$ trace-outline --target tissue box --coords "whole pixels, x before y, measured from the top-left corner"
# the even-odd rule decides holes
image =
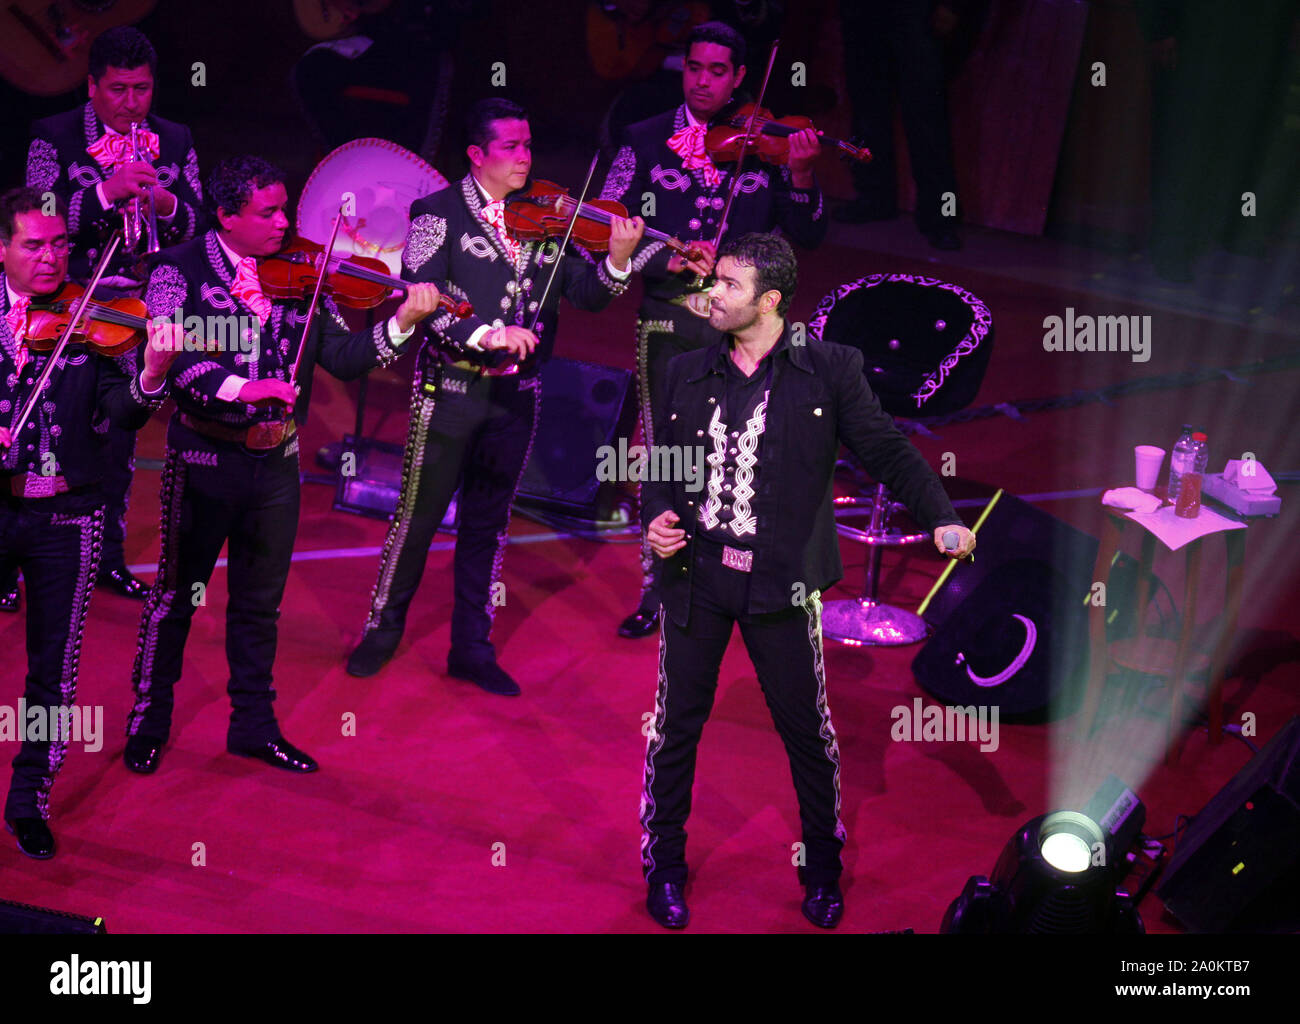
[[[1276,515],[1280,510],[1280,496],[1276,494],[1260,495],[1244,491],[1225,479],[1222,473],[1212,474],[1206,473],[1203,478],[1202,494],[1245,516]]]

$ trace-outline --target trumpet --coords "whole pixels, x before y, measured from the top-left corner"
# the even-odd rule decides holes
[[[139,256],[142,235],[147,231],[148,237],[145,254],[154,255],[161,249],[158,238],[156,201],[152,185],[147,190],[147,197],[131,199],[123,211],[123,250]],[[139,139],[139,125],[133,121],[130,127],[130,139],[133,162],[148,161],[141,149]],[[147,212],[143,207],[147,201]]]

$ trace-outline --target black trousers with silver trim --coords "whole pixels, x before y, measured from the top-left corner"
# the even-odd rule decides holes
[[[693,598],[686,629],[677,626],[666,614],[661,621],[659,680],[653,731],[647,743],[641,812],[643,873],[649,884],[684,883],[687,875],[685,824],[690,811],[697,747],[714,702],[720,666],[735,624],[739,626],[769,709],[788,756],[799,807],[803,843],[801,877],[805,883],[829,884],[839,879],[846,832],[840,816],[840,755],[827,701],[822,651],[820,595],[815,591],[791,610],[762,615],[745,614],[751,575],[722,565],[722,547],[695,537]]]
[[[100,560],[104,515],[96,493],[70,493],[42,499],[0,498],[0,577],[21,567],[26,583],[26,639],[28,666],[23,695],[27,708],[71,708],[75,703],[83,633],[89,603]],[[13,762],[13,773],[4,811],[5,818],[49,817],[49,792],[65,757],[69,737],[59,729],[52,735],[47,727],[44,740],[24,734]],[[59,715],[46,712],[46,723],[59,722]],[[10,652],[11,661],[17,662],[16,652]]]
[[[451,658],[463,665],[479,665],[496,660],[490,633],[496,607],[492,591],[502,569],[512,503],[532,447],[540,405],[538,377],[490,376],[428,361],[416,373],[412,407],[398,507],[388,530],[364,634],[377,633],[395,646],[405,629],[408,611],[422,578],[431,542],[459,485],[459,521],[454,557],[454,602],[451,623]]]

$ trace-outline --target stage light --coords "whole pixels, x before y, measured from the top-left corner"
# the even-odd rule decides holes
[[[1112,777],[1082,812],[1064,809],[1034,818],[1009,839],[989,877],[972,876],[957,899],[950,905],[940,928],[941,933],[1139,934],[1145,931],[1132,899],[1118,887],[1127,871],[1126,855],[1144,819],[1144,809],[1134,794]]]
[[[1076,873],[1086,871],[1092,863],[1093,851],[1104,842],[1100,827],[1084,815],[1069,811],[1059,811],[1046,817],[1040,830],[1040,851],[1047,862],[1061,871]]]

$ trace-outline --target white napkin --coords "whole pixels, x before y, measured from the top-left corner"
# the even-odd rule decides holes
[[[1153,512],[1162,505],[1161,499],[1136,487],[1124,487],[1105,491],[1102,497],[1102,504],[1125,510],[1134,510],[1144,513]]]
[[[1232,483],[1242,491],[1261,496],[1273,495],[1276,491],[1276,483],[1264,466],[1256,460],[1228,460],[1223,475],[1226,482]],[[1243,466],[1254,470],[1249,473],[1243,472]]]

